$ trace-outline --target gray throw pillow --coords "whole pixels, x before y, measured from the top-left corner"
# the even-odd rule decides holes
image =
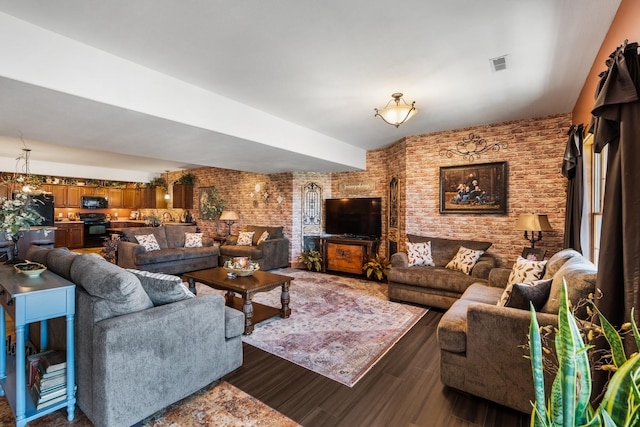
[[[195,297],[183,283],[180,277],[161,273],[154,273],[146,271],[142,271],[133,269],[126,269],[135,275],[140,281],[143,288],[155,306],[167,304]]]
[[[515,308],[529,310],[530,306],[529,304],[533,302],[534,310],[539,311],[544,305],[548,299],[553,279],[549,279],[547,280],[539,280],[532,283],[534,284],[522,283],[517,283],[513,284],[509,297],[504,306]]]

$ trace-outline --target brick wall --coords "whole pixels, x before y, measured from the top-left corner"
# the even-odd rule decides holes
[[[523,239],[521,232],[512,230],[517,218],[521,213],[547,213],[554,232],[544,234],[543,241],[536,245],[547,250],[549,256],[562,248],[566,192],[566,180],[561,174],[562,160],[571,121],[570,114],[557,115],[420,135],[409,136],[385,148],[368,152],[365,171],[334,173],[288,173],[267,175],[214,168],[201,168],[189,171],[196,175],[194,217],[199,218],[198,208],[199,187],[216,186],[226,203],[226,209],[236,211],[241,219],[231,228],[235,234],[247,224],[283,226],[285,234],[290,240],[290,262],[295,265],[302,246],[301,230],[302,188],[307,182],[315,182],[323,187],[323,198],[354,197],[382,197],[383,223],[383,241],[380,247],[380,253],[387,256],[388,198],[388,186],[393,176],[400,180],[400,214],[398,231],[399,249],[403,250],[406,233],[445,237],[493,241],[490,251],[502,265],[513,261],[529,243]],[[508,178],[507,215],[487,214],[439,214],[439,168],[443,166],[465,165],[470,163],[457,155],[450,158],[440,155],[440,149],[450,149],[472,133],[483,138],[490,144],[498,142],[508,144],[508,148],[495,152],[489,151],[472,163],[507,162]],[[226,225],[198,220],[199,224],[206,235],[226,231]],[[269,200],[266,204],[262,196],[265,186],[270,194]],[[261,184],[261,194],[256,194],[255,184]],[[283,198],[282,204],[275,201],[279,195]]]

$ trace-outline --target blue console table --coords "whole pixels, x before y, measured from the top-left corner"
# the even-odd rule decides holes
[[[0,265],[0,395],[5,395],[16,418],[16,426],[21,427],[30,421],[67,406],[67,417],[69,421],[73,420],[75,411],[74,326],[75,304],[75,285],[50,271],[44,271],[40,276],[31,278],[21,273],[16,272],[12,265]],[[27,389],[25,363],[25,337],[29,323],[41,322],[41,350],[47,349],[47,319],[66,316],[66,332],[67,346],[66,350],[67,366],[67,400],[44,408],[38,411]],[[15,323],[15,356],[7,355],[6,342],[6,326],[5,313],[11,316]]]

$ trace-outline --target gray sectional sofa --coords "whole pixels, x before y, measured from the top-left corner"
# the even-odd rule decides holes
[[[125,239],[118,242],[117,257],[117,264],[122,267],[155,272],[162,272],[168,274],[179,274],[204,269],[217,267],[219,259],[219,247],[212,238],[203,237],[202,242],[203,247],[185,248],[185,233],[196,233],[197,226],[160,226],[158,227],[140,227],[124,228],[122,232]],[[137,242],[136,236],[154,234],[161,250],[148,251],[142,245]]]
[[[490,242],[448,239],[408,234],[407,237],[410,243],[431,242],[431,252],[435,266],[408,266],[408,255],[404,252],[398,252],[392,255],[390,259],[392,266],[388,274],[389,300],[409,302],[444,309],[448,308],[459,299],[469,286],[477,282],[486,282],[490,271],[496,266],[495,259],[490,255],[485,253],[477,261],[470,274],[466,274],[460,271],[444,268],[447,264],[456,254],[461,246],[471,249],[485,251],[491,246]]]
[[[534,390],[530,360],[526,358],[528,351],[523,347],[527,342],[530,320],[529,310],[497,305],[507,282],[512,269],[496,268],[491,271],[488,282],[479,282],[470,286],[442,317],[437,330],[441,359],[440,380],[448,386],[498,403],[528,414],[532,409],[530,402],[534,400]],[[596,266],[574,250],[566,249],[553,255],[547,262],[543,279],[552,279],[549,296],[541,304],[537,317],[540,326],[550,325],[556,328],[562,278],[566,279],[570,300],[574,305],[594,291],[597,272]],[[552,379],[546,372],[545,383],[551,385]]]
[[[49,270],[76,284],[75,349],[78,406],[96,427],[119,427],[131,425],[210,384],[242,365],[242,345],[241,338],[244,327],[244,314],[226,306],[224,296],[213,294],[194,297],[181,287],[182,283],[178,277],[124,269],[106,261],[96,254],[74,254],[65,248],[45,249],[32,246],[27,255],[27,259],[47,265]],[[51,348],[66,348],[64,317],[51,320],[48,335]],[[39,322],[30,326],[33,342],[39,342]]]

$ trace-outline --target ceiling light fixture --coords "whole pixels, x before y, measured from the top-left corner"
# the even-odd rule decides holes
[[[22,192],[26,193],[30,193],[34,189],[34,185],[32,183],[32,178],[30,173],[30,169],[29,160],[31,150],[27,148],[22,148],[23,154],[17,158],[17,165],[16,170],[20,170],[19,165],[20,161],[23,160],[24,164],[21,171],[23,175],[16,175],[16,181],[23,184]]]
[[[383,109],[379,110],[375,108],[376,113],[373,117],[380,117],[383,121],[398,128],[399,126],[407,121],[417,113],[417,109],[414,107],[415,101],[410,105],[401,97],[404,97],[402,93],[391,94],[392,98]],[[403,104],[401,105],[401,100]]]

